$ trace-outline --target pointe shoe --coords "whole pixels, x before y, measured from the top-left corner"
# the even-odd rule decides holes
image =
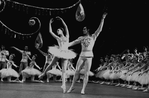
[[[74,89],[75,88],[71,88],[66,92],[68,93],[72,92]]]
[[[83,95],[86,93],[82,90],[81,93]]]
[[[63,89],[63,93],[66,93],[66,86],[63,86],[62,84],[61,88]]]

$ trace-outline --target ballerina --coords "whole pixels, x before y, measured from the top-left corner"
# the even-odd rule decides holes
[[[61,88],[63,89],[63,93],[67,92],[66,91],[66,72],[67,64],[69,59],[72,59],[76,57],[76,53],[75,53],[71,50],[67,49],[69,48],[69,33],[67,25],[65,23],[62,18],[58,17],[56,17],[56,18],[61,20],[65,28],[66,32],[66,36],[64,36],[63,31],[63,29],[61,28],[58,29],[57,32],[59,36],[58,36],[53,33],[51,25],[53,21],[53,19],[50,20],[49,27],[49,31],[52,36],[57,40],[59,46],[49,47],[49,50],[48,50],[53,56],[53,58],[51,64],[47,66],[45,70],[43,72],[39,77],[39,78],[45,75],[45,74],[61,57],[62,61],[62,84]]]
[[[21,50],[13,46],[12,48],[13,48],[20,52],[21,54],[22,52],[22,58],[20,64],[19,70],[19,74],[21,74],[21,70],[22,71],[24,67],[25,69],[28,65],[28,59],[31,60],[30,56],[31,54],[30,50],[29,52],[28,50],[28,46],[24,46],[26,47],[24,49],[26,50]]]
[[[5,50],[5,48],[2,44],[0,52],[0,67],[2,68],[6,68],[7,64],[6,58],[7,59],[6,57],[9,55],[9,51]]]
[[[36,59],[36,55],[33,55],[30,63],[30,66],[23,70],[22,69],[22,74],[23,78],[21,82],[22,82],[26,81],[26,77],[27,75],[32,77],[31,80],[32,81],[34,82],[35,80],[34,79],[36,75],[40,75],[42,73],[39,71],[41,69],[37,64],[35,61]],[[36,66],[39,70],[35,69],[34,66]]]
[[[9,61],[7,58],[7,68],[3,68],[0,72],[1,72],[1,81],[3,81],[3,78],[8,77],[8,81],[11,82],[12,82],[11,79],[11,77],[15,77],[18,78],[19,76],[19,74],[13,69],[12,68],[12,64],[14,67],[18,67],[14,62],[13,60],[12,62],[14,55],[15,54],[11,54],[9,57]]]
[[[82,50],[80,56],[76,65],[76,69],[72,84],[68,91],[67,91],[68,93],[72,91],[75,88],[73,88],[75,83],[77,80],[79,76],[80,71],[84,65],[85,63],[86,68],[85,66],[86,70],[85,68],[85,74],[83,83],[83,87],[81,91],[81,94],[85,94],[85,89],[88,82],[88,78],[92,62],[93,54],[92,49],[93,51],[93,47],[98,36],[102,30],[104,22],[105,16],[106,18],[107,13],[105,13],[105,15],[104,13],[100,24],[98,28],[95,32],[94,34],[90,35],[89,34],[87,27],[84,27],[83,30],[83,34],[84,32],[85,36],[80,37],[76,40],[70,43],[71,44],[72,44],[71,46],[76,44],[80,42],[81,42],[82,48]]]

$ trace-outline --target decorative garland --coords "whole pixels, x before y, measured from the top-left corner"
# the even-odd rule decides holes
[[[30,26],[35,26],[33,25],[37,24],[38,21],[39,26],[37,30],[35,32],[28,34],[24,34],[13,30],[8,27],[1,21],[0,22],[0,32],[4,32],[6,34],[10,35],[10,37],[21,39],[25,40],[26,39],[33,37],[31,36],[33,35],[38,32],[39,32],[41,27],[41,23],[39,19],[36,17],[32,17],[28,20],[30,21],[28,22]]]
[[[80,22],[82,22],[85,18],[85,14],[84,9],[81,3],[81,0],[77,0],[79,1],[77,2],[71,6],[63,8],[47,8],[34,6],[30,5],[17,2],[10,0],[0,0],[0,12],[4,11],[4,10],[6,7],[17,10],[18,11],[25,12],[27,14],[40,15],[38,16],[43,15],[49,16],[53,15],[57,15],[56,16],[64,13],[68,11],[68,10],[78,6],[78,8],[76,10],[75,16],[77,21]],[[29,19],[29,24],[30,26],[34,26],[36,23],[37,22],[39,23],[39,27],[36,31],[36,32],[29,34],[24,34],[13,30],[8,27],[0,20],[0,32],[4,32],[6,34],[10,35],[10,37],[21,39],[31,38],[34,34],[40,31],[41,25],[40,21],[37,17],[33,17]]]

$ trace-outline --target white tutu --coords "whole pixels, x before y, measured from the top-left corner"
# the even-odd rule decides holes
[[[143,75],[139,77],[138,82],[141,84],[149,84],[149,74],[147,73],[143,74]]]
[[[30,74],[33,75],[40,75],[42,73],[40,71],[34,68],[30,68]]]
[[[19,74],[13,69],[12,68],[8,68],[7,70],[8,72],[8,76],[19,77]]]
[[[31,72],[29,67],[25,68],[25,69],[21,71],[21,73],[25,73],[29,75],[31,75]]]
[[[63,75],[62,74],[62,73],[59,69],[53,68],[51,70],[47,71],[47,74],[51,74],[59,76]]]
[[[109,79],[110,73],[111,75],[111,70],[106,70],[103,75],[104,79]]]
[[[120,73],[119,72],[115,72],[113,70],[109,77],[111,79],[118,79],[120,77]]]
[[[2,78],[10,76],[9,75],[9,74],[6,68],[4,68],[0,70],[1,76]]]
[[[72,59],[76,57],[76,53],[75,53],[71,50],[62,50],[55,46],[51,47],[49,47],[48,52],[49,52],[55,56],[61,58],[68,59]]]
[[[80,72],[80,74],[85,74],[85,69],[82,69]],[[89,72],[89,76],[94,76],[94,73],[90,71]]]
[[[96,77],[101,78],[103,78],[103,74],[104,74],[106,70],[99,70],[99,71],[96,75]]]
[[[69,76],[73,76],[75,74],[75,70],[68,69],[67,71],[66,69],[66,74]]]

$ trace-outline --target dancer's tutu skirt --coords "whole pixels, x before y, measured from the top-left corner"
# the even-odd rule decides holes
[[[47,71],[47,74],[53,74],[51,75],[61,76],[62,74],[62,73],[59,69],[53,68],[51,70]]]
[[[51,47],[49,47],[48,52],[49,52],[55,56],[61,58],[68,59],[72,59],[76,57],[76,53],[71,50],[62,50],[59,48],[55,46]]]

